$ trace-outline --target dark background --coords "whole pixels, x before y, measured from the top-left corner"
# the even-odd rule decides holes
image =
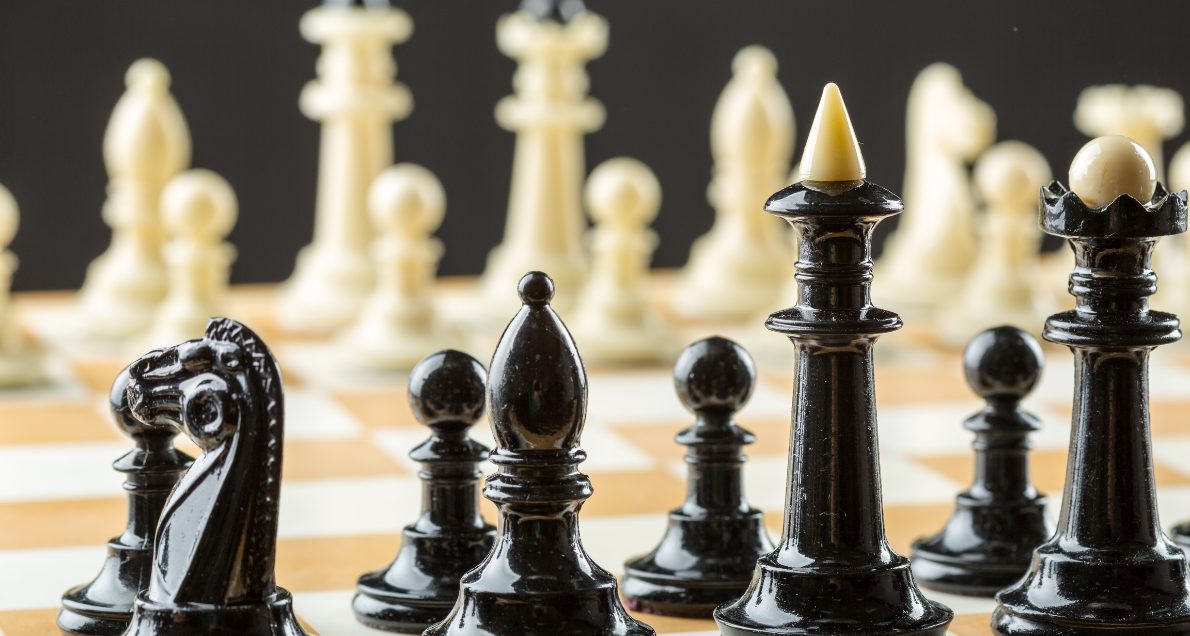
[[[739,48],[756,42],[772,49],[780,61],[780,78],[795,107],[799,154],[823,84],[835,80],[842,88],[868,163],[869,178],[899,192],[903,171],[905,99],[914,74],[934,60],[956,65],[975,94],[991,104],[999,116],[999,139],[1022,139],[1041,149],[1060,176],[1084,139],[1070,122],[1077,95],[1084,86],[1106,83],[1150,83],[1190,94],[1190,61],[1185,38],[1190,2],[1076,2],[919,0],[914,2],[753,0],[591,0],[587,5],[610,20],[609,51],[589,65],[593,95],[608,108],[607,125],[587,138],[588,168],[617,155],[635,156],[655,169],[664,190],[655,266],[681,266],[693,238],[709,229],[713,214],[704,197],[711,163],[707,130],[713,105],[730,75],[730,59]],[[228,178],[240,198],[240,219],[231,240],[240,248],[234,281],[278,281],[289,275],[297,249],[311,240],[319,126],[299,114],[298,92],[313,76],[318,48],[300,39],[298,17],[316,3],[303,0],[46,0],[5,2],[0,22],[0,182],[11,188],[22,208],[22,226],[13,248],[22,260],[17,288],[74,288],[81,284],[86,264],[106,247],[110,236],[99,215],[106,181],[100,143],[128,64],[142,56],[157,57],[172,70],[174,92],[187,118],[193,139],[194,166],[213,169]],[[502,232],[514,136],[495,125],[492,112],[497,100],[510,92],[514,63],[495,50],[494,25],[497,16],[516,7],[516,0],[397,0],[416,22],[413,39],[395,49],[399,80],[411,87],[415,100],[414,114],[394,127],[395,159],[423,164],[440,176],[448,194],[447,218],[439,234],[447,246],[441,274],[477,273]],[[1170,157],[1186,134],[1165,148]]]

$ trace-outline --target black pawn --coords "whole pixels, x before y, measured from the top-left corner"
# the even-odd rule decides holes
[[[492,359],[488,392],[492,427],[498,446],[490,458],[497,471],[487,478],[483,494],[499,507],[499,533],[494,547],[479,565],[461,578],[459,598],[446,620],[425,630],[425,636],[498,635],[537,636],[653,636],[655,631],[629,616],[619,601],[615,577],[593,562],[582,547],[577,516],[583,502],[593,494],[590,479],[576,468],[586,457],[579,445],[585,419],[587,395],[586,376],[573,339],[549,304],[554,292],[553,282],[544,273],[532,272],[520,279],[519,292],[524,305],[505,330]]]
[[[731,418],[750,398],[756,381],[753,360],[740,345],[721,337],[712,337],[690,344],[678,358],[674,372],[675,389],[684,406],[696,415],[696,423],[678,434],[675,441],[687,447],[687,496],[682,505],[669,513],[667,530],[659,546],[650,553],[627,563],[621,584],[623,596],[630,608],[660,614],[709,618],[714,607],[740,596],[749,585],[756,560],[774,548],[764,528],[762,513],[744,500],[742,467],[745,459],[742,449],[756,438]]]
[[[983,331],[972,339],[964,351],[963,362],[969,387],[987,402],[984,409],[964,421],[964,427],[975,433],[975,478],[971,487],[956,497],[956,511],[939,534],[914,542],[911,560],[916,578],[922,585],[945,592],[988,597],[1020,579],[1028,569],[1034,549],[1053,534],[1053,525],[1045,517],[1046,498],[1030,482],[1028,462],[1029,434],[1040,429],[1040,419],[1020,408],[1020,402],[1032,391],[1039,379],[1044,358],[1039,344],[1031,335],[1015,327],[1003,326]]]
[[[135,448],[114,462],[113,469],[125,475],[124,487],[128,498],[127,526],[121,535],[108,541],[106,560],[97,576],[92,582],[69,589],[62,597],[62,608],[58,616],[58,626],[64,633],[95,636],[117,636],[123,634],[131,619],[137,594],[148,585],[151,570],[155,529],[168,495],[181,476],[193,462],[192,458],[174,448],[173,441],[179,431],[171,426],[146,425],[132,416],[127,399],[128,373],[126,369],[114,380],[109,399],[113,418],[121,431],[133,441]]]
[[[446,617],[458,595],[458,579],[478,563],[491,548],[496,529],[482,519],[478,506],[479,463],[488,457],[489,449],[468,437],[468,431],[484,412],[486,373],[481,363],[465,353],[449,350],[432,354],[417,364],[410,375],[408,397],[415,418],[432,430],[430,437],[411,451],[410,457],[422,466],[419,476],[423,482],[422,513],[416,521],[404,529],[401,548],[389,568],[360,576],[353,604],[357,619],[365,625],[390,631],[417,633]]]

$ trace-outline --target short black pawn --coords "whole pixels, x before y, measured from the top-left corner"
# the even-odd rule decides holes
[[[972,339],[964,351],[963,364],[968,384],[986,403],[986,407],[966,420],[963,427],[975,433],[975,476],[971,488],[957,496],[954,514],[938,534],[914,542],[911,560],[916,579],[923,586],[949,593],[989,597],[1021,578],[1029,567],[1034,549],[1053,534],[1054,527],[1045,516],[1046,498],[1031,484],[1028,465],[1029,435],[1041,427],[1040,419],[1021,409],[1020,403],[1038,383],[1044,359],[1039,343],[1031,335],[1015,327],[1003,326],[985,330]]]
[[[408,397],[414,417],[432,430],[430,437],[411,451],[410,457],[422,466],[419,476],[423,482],[422,511],[418,519],[404,529],[401,547],[394,561],[385,569],[360,576],[352,606],[358,619],[362,624],[389,631],[421,633],[427,626],[443,619],[453,606],[458,593],[459,578],[478,563],[491,549],[496,529],[482,519],[478,506],[479,463],[488,457],[489,449],[468,437],[468,431],[484,412],[486,373],[481,363],[465,353],[448,350],[432,354],[417,364],[410,375]]]
[[[136,595],[148,585],[151,570],[155,529],[168,495],[181,476],[193,462],[192,458],[176,449],[172,443],[178,432],[174,427],[143,424],[132,415],[127,398],[129,375],[125,370],[114,381],[110,395],[110,407],[113,418],[120,430],[133,441],[135,448],[115,461],[112,467],[125,476],[124,486],[128,500],[127,524],[123,533],[108,542],[106,558],[99,573],[92,582],[72,588],[63,595],[57,626],[65,633],[94,636],[117,636],[124,633],[131,619]]]
[[[462,577],[457,603],[444,621],[425,630],[424,636],[502,635],[533,636],[653,636],[655,631],[631,617],[619,601],[615,577],[592,561],[582,546],[577,515],[584,501],[592,495],[591,480],[577,469],[586,456],[579,445],[586,414],[587,391],[586,376],[573,339],[549,304],[554,292],[553,281],[540,271],[524,275],[518,289],[524,304],[503,333],[492,360],[488,393],[492,428],[498,446],[490,458],[497,471],[487,478],[483,494],[498,506],[500,517],[495,545],[479,565]]]
[[[690,344],[678,358],[674,372],[675,389],[684,406],[696,415],[695,423],[678,434],[675,441],[686,447],[687,493],[683,504],[669,513],[667,530],[659,545],[649,554],[626,563],[621,592],[630,608],[659,614],[709,618],[714,607],[741,596],[750,583],[757,558],[773,550],[773,545],[765,530],[762,513],[744,500],[742,467],[745,461],[743,447],[753,442],[755,437],[732,419],[751,397],[755,381],[755,366],[749,354],[736,343],[721,337],[712,337]]]

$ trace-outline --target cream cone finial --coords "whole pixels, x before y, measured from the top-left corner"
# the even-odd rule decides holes
[[[828,83],[825,88],[805,146],[798,177],[804,181],[837,182],[863,180],[866,175],[866,168],[860,148],[839,89],[835,83]]]

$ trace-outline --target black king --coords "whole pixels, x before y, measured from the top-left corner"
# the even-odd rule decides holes
[[[787,220],[799,232],[801,243],[796,275],[800,294],[796,307],[772,313],[765,326],[790,338],[797,351],[797,361],[790,466],[782,539],[777,550],[759,559],[751,585],[742,598],[717,608],[714,615],[724,636],[842,633],[943,635],[954,614],[949,608],[924,598],[914,581],[908,560],[891,549],[884,533],[877,443],[872,347],[878,337],[903,326],[898,315],[871,305],[871,234],[878,221],[901,212],[902,204],[894,194],[866,180],[863,160],[837,86],[827,84],[801,161],[801,181],[771,196],[764,209]]]

